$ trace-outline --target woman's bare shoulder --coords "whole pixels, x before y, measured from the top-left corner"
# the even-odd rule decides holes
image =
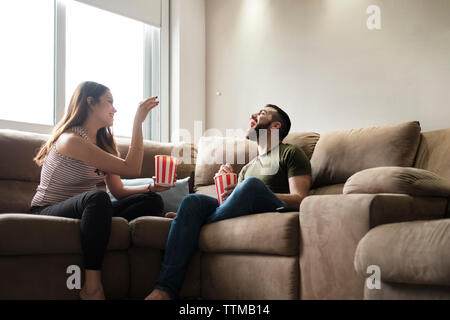
[[[84,145],[85,141],[81,136],[74,132],[67,131],[67,132],[62,133],[56,142],[57,151],[66,156],[71,156],[73,148],[79,148],[79,147]]]
[[[80,135],[75,132],[69,131],[65,131],[67,132],[63,132],[57,140],[58,144],[65,144],[70,143],[68,144],[75,142],[79,142],[80,140],[84,140]]]

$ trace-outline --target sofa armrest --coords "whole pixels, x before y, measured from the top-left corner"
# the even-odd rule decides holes
[[[300,233],[301,299],[363,299],[363,293],[364,279],[355,272],[354,265],[354,256],[358,243],[370,229],[378,225],[411,220],[442,218],[446,212],[448,199],[444,198],[413,197],[408,195],[396,194],[352,194],[348,195],[333,195],[311,196],[304,199],[300,208]]]
[[[431,221],[419,221],[390,224],[379,226],[369,231],[359,243],[355,255],[354,265],[358,275],[366,275],[367,266],[376,265],[380,267],[381,281],[390,282],[429,285],[450,285],[450,219],[440,219]]]
[[[403,194],[408,194],[413,196],[426,197],[450,197],[450,181],[430,171],[422,169],[407,167],[375,167],[358,172],[349,178],[345,184],[343,190],[343,194],[353,194],[357,193],[370,194],[384,193]]]

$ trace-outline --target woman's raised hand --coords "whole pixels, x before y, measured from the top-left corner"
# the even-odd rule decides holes
[[[158,97],[151,97],[139,103],[138,110],[137,108],[136,115],[136,119],[142,122],[146,119],[147,116],[150,111],[160,103],[157,100]]]

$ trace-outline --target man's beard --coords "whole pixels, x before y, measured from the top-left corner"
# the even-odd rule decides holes
[[[267,137],[267,131],[271,124],[272,123],[267,123],[263,124],[259,123],[253,128],[249,128],[247,131],[246,135],[246,139],[250,139],[249,140],[258,142],[260,137],[260,135],[265,133],[265,137]],[[266,131],[261,131],[260,133],[260,130],[264,130]]]

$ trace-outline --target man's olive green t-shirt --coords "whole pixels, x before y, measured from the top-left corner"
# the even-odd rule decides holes
[[[311,167],[310,162],[303,150],[293,145],[280,143],[281,144],[271,150],[264,155],[260,155],[253,159],[246,165],[242,169],[239,174],[238,183],[241,183],[245,178],[254,177],[261,179],[274,193],[290,193],[288,180],[290,177],[302,175],[311,175]]]

